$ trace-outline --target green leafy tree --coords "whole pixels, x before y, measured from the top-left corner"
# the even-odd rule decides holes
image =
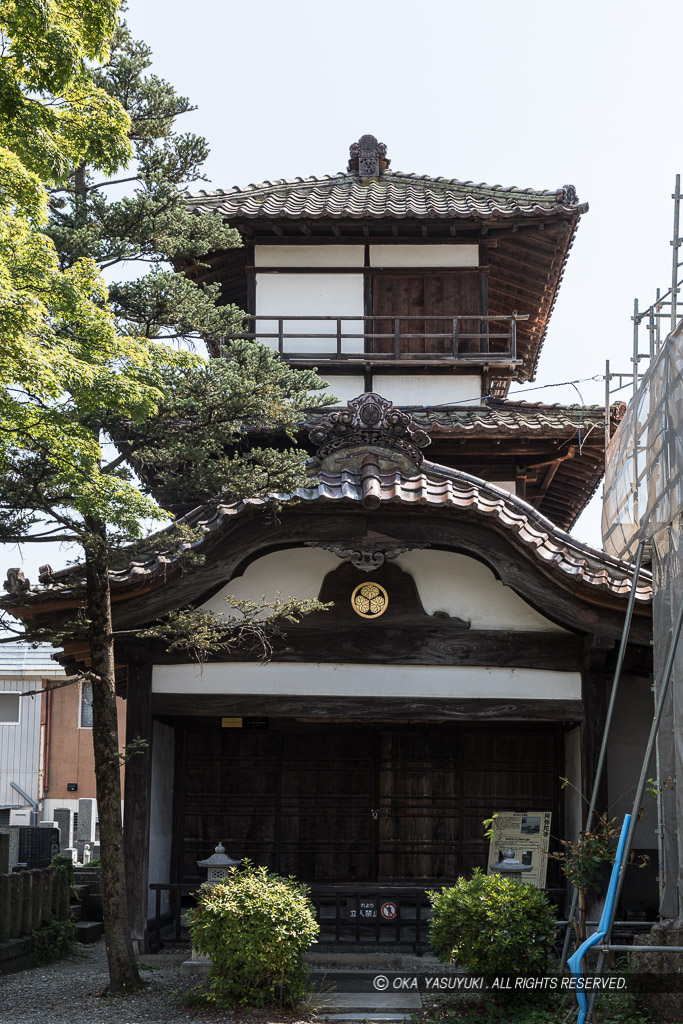
[[[8,598],[13,614],[28,623],[23,639],[48,639],[88,652],[74,659],[73,679],[88,678],[92,684],[95,770],[102,845],[103,908],[111,991],[140,984],[129,931],[121,824],[113,630],[109,581],[110,567],[153,548],[175,558],[187,548],[188,531],[174,530],[142,542],[142,522],[168,523],[167,498],[193,504],[290,489],[303,479],[304,454],[293,448],[281,451],[251,447],[245,440],[251,428],[294,427],[321,381],[312,373],[296,373],[259,345],[235,345],[228,360],[208,360],[171,342],[222,334],[239,313],[215,306],[216,291],[200,289],[163,267],[168,259],[197,258],[211,249],[235,244],[238,238],[216,218],[188,218],[182,204],[182,184],[196,175],[207,148],[201,139],[173,134],[173,121],[189,104],[155,76],[144,77],[150,53],[119,25],[107,59],[105,42],[114,22],[117,3],[35,2],[3,5],[0,26],[10,63],[0,85],[10,104],[3,107],[0,140],[4,146],[0,185],[0,320],[5,342],[0,365],[0,540],[13,543],[66,541],[81,548],[82,565],[57,586],[75,600],[73,618],[48,634],[32,627],[31,593]],[[99,270],[128,260],[153,264],[143,281],[112,286],[110,297]],[[126,167],[132,153],[133,195],[110,202],[111,175]],[[211,636],[228,644],[240,625],[232,618],[212,626]],[[33,160],[27,132],[42,134]],[[50,235],[42,231],[49,199],[42,181],[49,185]],[[307,608],[285,603],[289,616]],[[100,172],[108,189],[92,177]]]

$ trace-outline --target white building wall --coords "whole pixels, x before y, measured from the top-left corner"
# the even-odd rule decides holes
[[[479,405],[481,401],[481,376],[476,374],[458,375],[398,374],[374,373],[372,377],[372,390],[390,400],[398,407],[433,405]],[[344,405],[364,392],[364,370],[361,366],[356,374],[332,375],[326,372],[324,366],[319,368],[321,374],[328,382],[327,393],[336,397],[336,405]]]
[[[440,666],[290,663],[271,662],[267,664],[256,663],[187,665],[157,665],[153,666],[152,689],[154,693],[177,694],[193,694],[200,702],[202,695],[246,695],[313,696],[406,698],[419,694],[420,698],[545,700],[549,702],[581,699],[581,673],[530,669],[465,666]]]
[[[295,335],[285,341],[283,353],[334,353],[337,349],[336,338],[320,338],[318,334],[336,333],[336,321],[287,321],[286,316],[358,316],[358,321],[342,321],[342,333],[358,333],[360,337],[343,341],[341,350],[346,353],[364,352],[363,292],[363,274],[314,274],[268,274],[256,273],[255,315],[271,315],[284,318],[283,333]],[[278,331],[278,321],[256,320],[254,329],[258,340],[272,348],[277,348],[277,339],[264,336]],[[300,337],[299,331],[314,337]]]
[[[294,268],[298,267],[313,268],[319,267],[332,268],[352,267],[363,268],[365,249],[364,244],[316,245],[303,243],[295,245],[255,245],[254,250],[254,265],[258,267],[279,268]]]
[[[370,245],[370,267],[420,268],[444,268],[477,267],[479,263],[479,249],[477,245],[454,243],[447,244],[398,245]]]
[[[26,801],[9,785],[14,780],[34,801],[38,799],[41,697],[19,698],[19,724],[0,724],[0,807],[26,807]],[[40,680],[0,680],[0,693],[20,693],[26,690],[40,688]]]

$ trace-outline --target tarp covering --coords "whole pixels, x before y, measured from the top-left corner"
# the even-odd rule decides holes
[[[621,558],[633,558],[639,541],[645,541],[652,559],[653,581],[654,681],[658,690],[668,650],[672,627],[683,597],[683,323],[665,341],[645,376],[607,450],[602,524],[604,549]],[[663,836],[663,883],[660,915],[676,919],[683,911],[683,641],[675,659],[673,677],[658,735],[659,781],[661,792]]]

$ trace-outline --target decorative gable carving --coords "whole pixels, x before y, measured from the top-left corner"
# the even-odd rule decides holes
[[[417,425],[412,416],[394,407],[392,402],[376,393],[366,393],[348,402],[346,409],[332,412],[309,433],[309,438],[318,448],[317,454],[324,468],[336,469],[341,461],[351,468],[356,461],[360,464],[370,451],[378,457],[379,470],[384,471],[398,469],[408,477],[416,473],[424,460],[420,449],[431,443],[429,436]]]

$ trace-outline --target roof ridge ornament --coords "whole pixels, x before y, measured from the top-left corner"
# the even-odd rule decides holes
[[[558,201],[564,204],[573,205],[578,203],[578,195],[575,186],[571,184],[567,184],[558,190]]]
[[[387,149],[386,144],[378,142],[377,138],[372,135],[365,135],[350,146],[350,156],[347,169],[349,173],[355,173],[362,178],[370,178],[377,177],[389,168],[391,161],[386,157]]]
[[[340,464],[353,469],[355,463],[361,464],[370,451],[378,456],[381,471],[399,470],[405,476],[413,476],[424,461],[421,449],[431,443],[431,439],[419,426],[411,415],[395,407],[391,401],[376,393],[370,391],[350,400],[345,409],[333,411],[309,432],[309,438],[317,448],[317,455],[325,469],[338,470]]]

